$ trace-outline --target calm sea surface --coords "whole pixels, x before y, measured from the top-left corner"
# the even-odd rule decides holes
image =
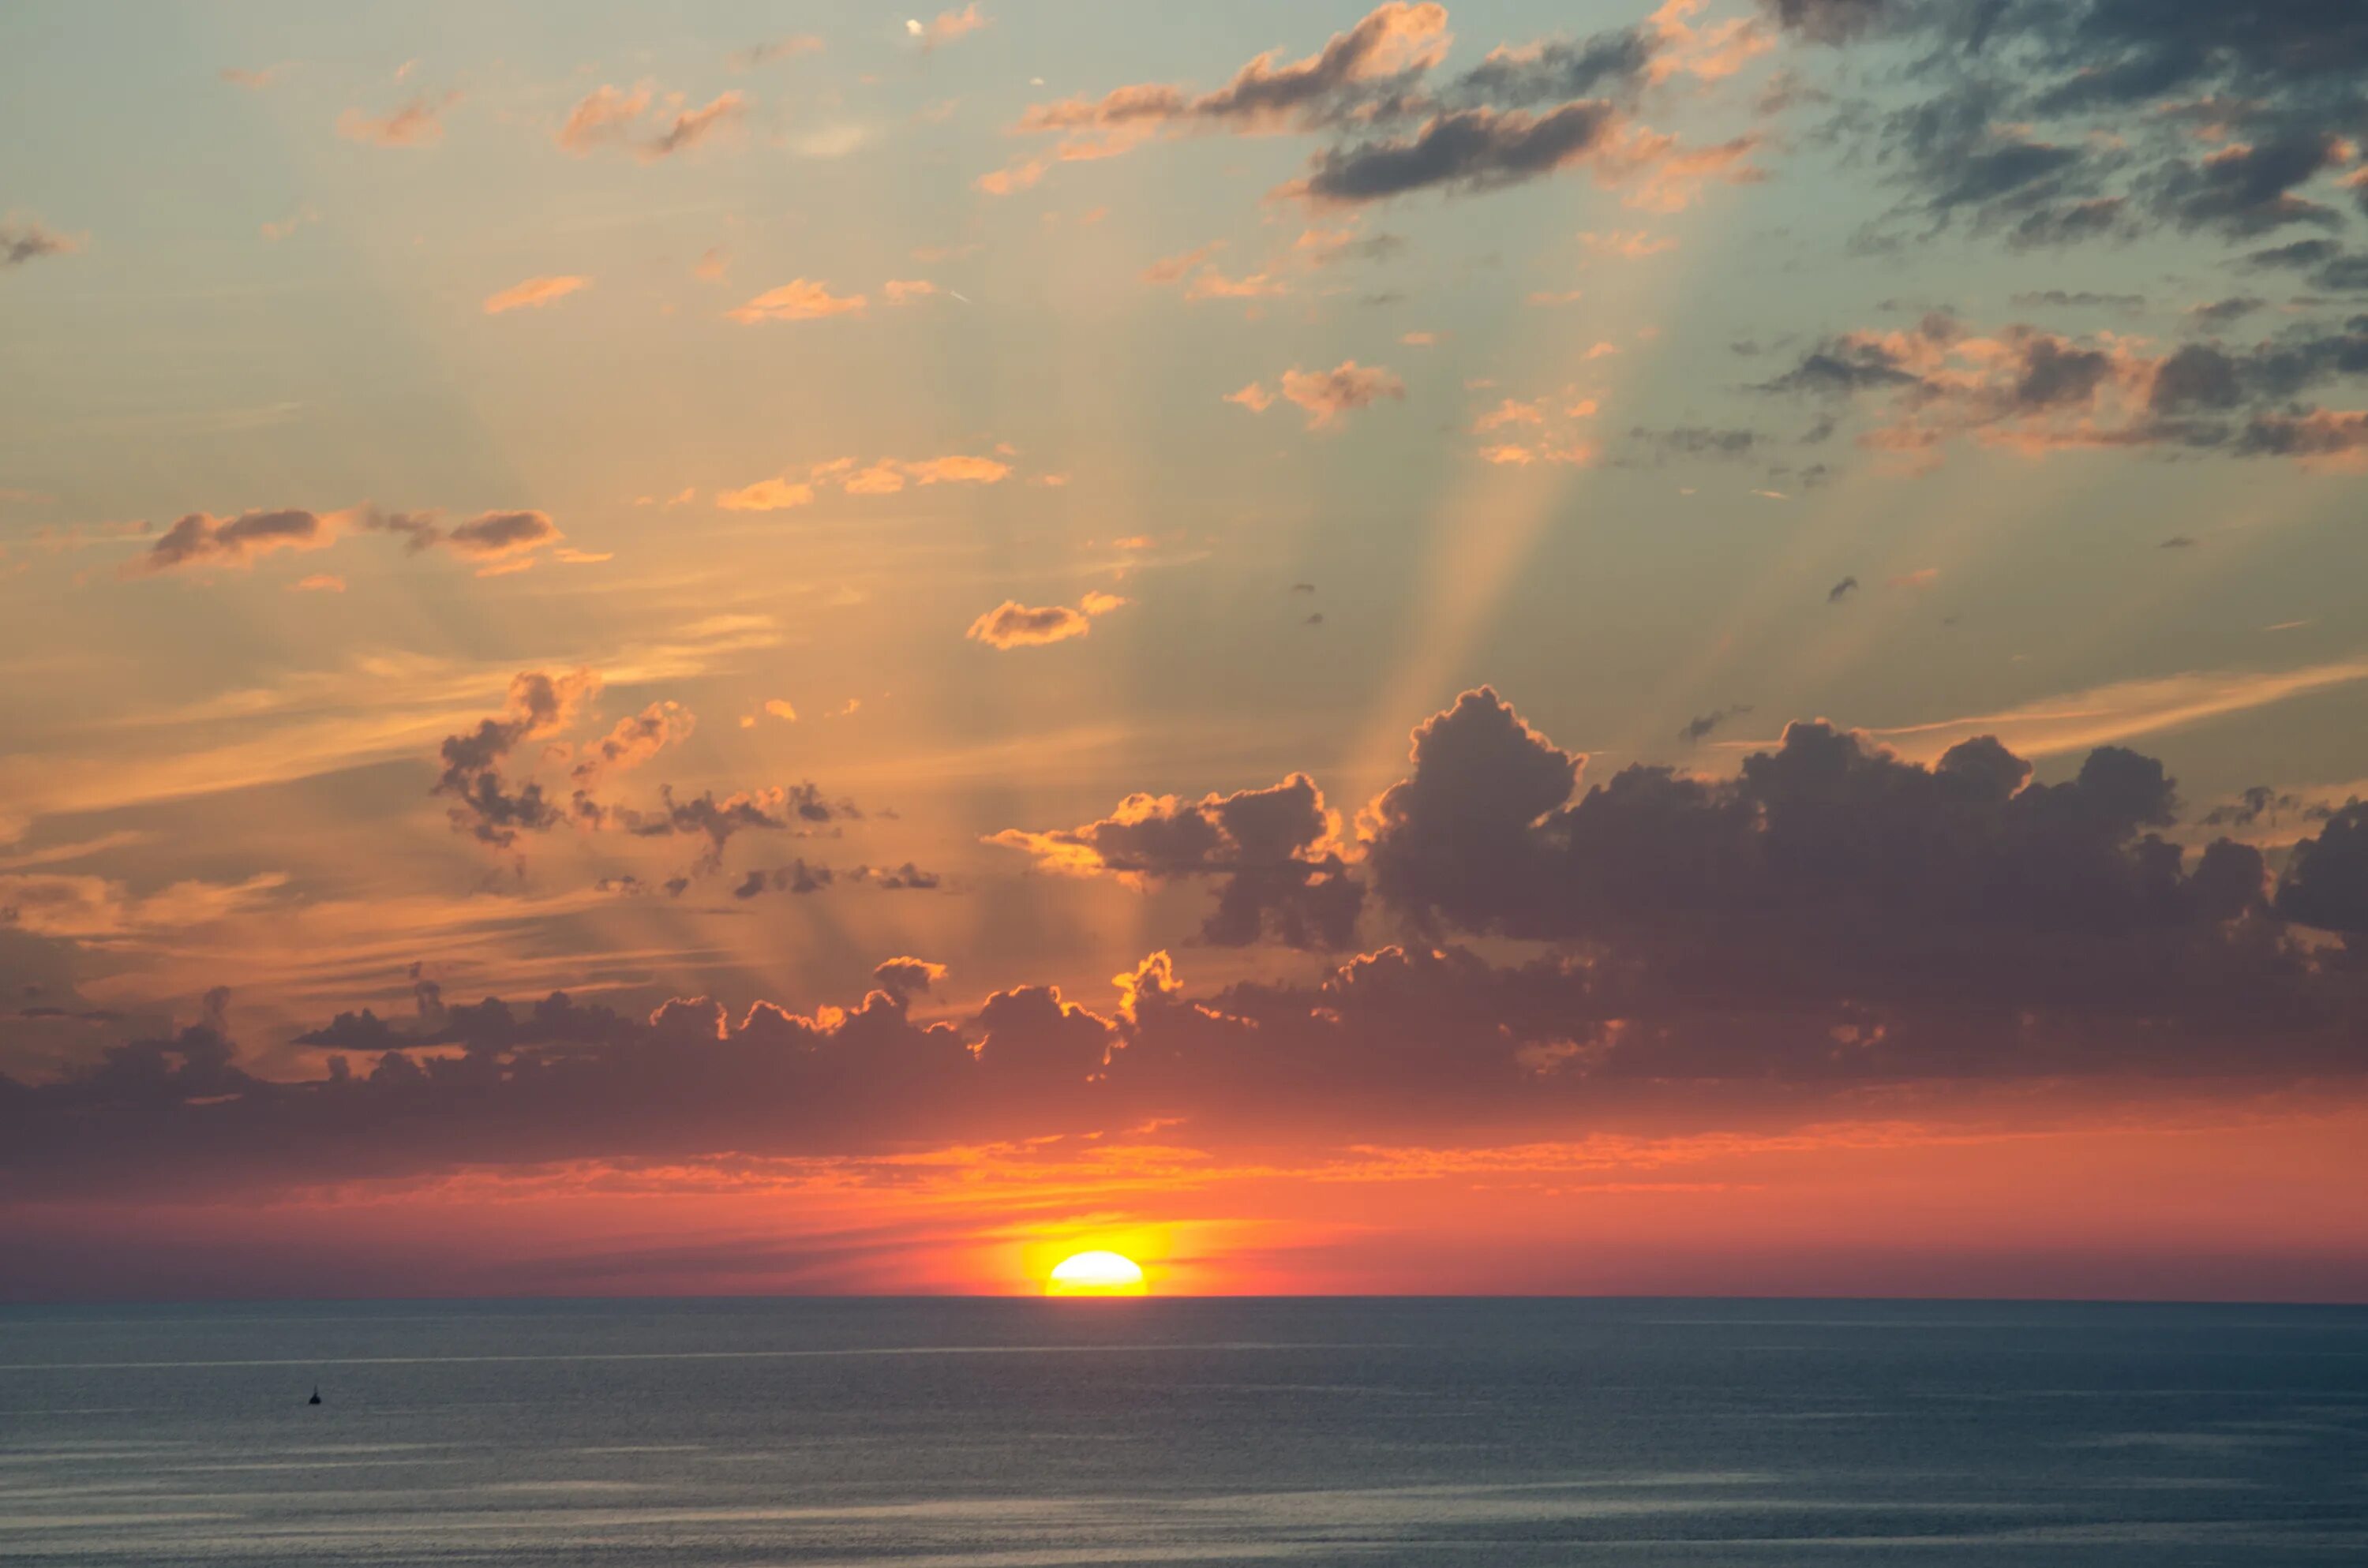
[[[2173,1565],[2368,1562],[2368,1311],[2308,1309],[1672,1301],[757,1301],[280,1305],[0,1310],[0,1561],[50,1564],[928,1564],[952,1568],[1300,1561],[1490,1567],[1536,1563]]]

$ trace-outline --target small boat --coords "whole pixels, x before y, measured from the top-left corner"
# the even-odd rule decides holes
[[[323,1403],[321,1393],[316,1383],[307,1404],[316,1406]]]

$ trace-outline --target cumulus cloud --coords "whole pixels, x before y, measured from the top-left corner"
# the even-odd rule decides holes
[[[678,797],[671,784],[660,783],[655,808],[604,802],[592,792],[613,775],[637,767],[693,733],[694,715],[671,701],[655,701],[590,743],[575,749],[558,742],[586,711],[603,686],[598,673],[581,668],[572,672],[523,671],[513,678],[503,710],[442,741],[439,776],[431,792],[453,801],[448,812],[453,828],[494,848],[511,849],[523,835],[546,833],[564,824],[585,832],[613,832],[642,838],[688,837],[705,841],[691,869],[700,875],[720,870],[729,841],[746,830],[799,835],[825,832],[864,814],[851,801],[829,799],[813,783]],[[532,775],[544,761],[566,762],[571,791],[564,801]],[[521,755],[521,747],[532,741],[550,742],[539,757]]]
[[[553,275],[530,278],[488,296],[483,302],[484,313],[491,315],[522,308],[540,308],[590,286],[591,280],[581,276]]]
[[[978,617],[968,628],[964,636],[999,651],[1045,645],[1088,634],[1092,619],[1126,606],[1130,600],[1103,593],[1088,592],[1076,609],[1063,606],[1030,607],[1009,599]]]
[[[864,294],[843,296],[832,295],[825,284],[801,278],[759,294],[725,313],[732,320],[747,324],[818,319],[837,315],[863,313],[868,306]]]
[[[1203,925],[1202,938],[1216,946],[1244,946],[1268,937],[1292,947],[1344,948],[1351,945],[1364,890],[1346,869],[1337,820],[1311,778],[1295,773],[1271,788],[1185,801],[1175,796],[1131,795],[1107,818],[1075,828],[1041,832],[1005,830],[986,842],[1026,851],[1046,870],[1069,875],[1108,873],[1138,884],[1190,877],[1221,878],[1215,907]]]
[[[1829,1120],[1868,1096],[1980,1082],[2097,1099],[2166,1082],[2259,1087],[2368,1079],[2359,943],[2368,933],[2368,807],[2353,802],[2315,819],[2274,882],[2259,849],[2226,839],[2182,847],[2177,785],[2156,759],[2107,744],[2052,782],[1995,738],[1970,738],[1919,764],[1820,721],[1797,722],[1721,778],[1634,765],[1604,779],[1484,687],[1415,729],[1406,775],[1361,811],[1353,847],[1306,776],[1229,796],[1135,796],[1082,827],[996,835],[1051,870],[1215,886],[1203,941],[1350,948],[1360,920],[1397,922],[1421,939],[1386,940],[1306,975],[1194,990],[1166,950],[1119,974],[1099,1010],[1046,985],[1017,984],[920,1024],[907,1004],[945,976],[922,959],[885,959],[861,1002],[800,1014],[764,1001],[735,1014],[700,995],[630,1012],[555,993],[530,1006],[451,1005],[423,984],[409,1017],[350,1008],[289,1043],[316,1066],[268,1077],[232,1042],[226,997],[212,996],[196,1024],[120,1045],[40,1085],[0,1079],[0,1169],[16,1193],[203,1192],[566,1160],[834,1153],[1078,1133],[1185,1117],[1202,1146],[1352,1143],[1555,1129],[1571,1136],[1641,1116],[1655,1125]],[[594,687],[587,676],[528,673],[497,716],[445,744],[454,792],[563,729]],[[804,789],[764,800],[666,797],[671,820],[831,819],[837,808]],[[12,885],[11,897],[76,930],[121,929],[106,891]],[[755,892],[815,891],[850,879],[803,861],[739,881]],[[884,889],[912,868],[859,875]]]
[[[897,956],[883,960],[873,969],[873,979],[885,990],[896,994],[908,995],[928,993],[950,972],[947,965],[909,956]]]
[[[591,786],[609,775],[640,766],[666,747],[685,740],[695,729],[695,715],[674,701],[654,701],[640,713],[620,720],[608,734],[579,751],[570,770],[570,780],[579,788]]]
[[[1280,397],[1304,410],[1309,429],[1331,427],[1349,413],[1384,399],[1403,400],[1406,392],[1403,381],[1384,367],[1366,367],[1350,358],[1326,371],[1309,371],[1294,366],[1280,378]],[[1276,394],[1255,381],[1224,398],[1257,413],[1263,413],[1276,402]]]
[[[521,833],[544,831],[561,820],[561,808],[546,795],[540,783],[529,780],[513,790],[502,775],[510,755],[526,742],[556,736],[567,729],[601,687],[598,673],[581,669],[559,674],[540,671],[521,672],[512,679],[502,711],[481,721],[473,729],[446,737],[439,746],[441,771],[432,792],[453,800],[449,814],[455,831],[464,832],[494,848],[513,846]]]

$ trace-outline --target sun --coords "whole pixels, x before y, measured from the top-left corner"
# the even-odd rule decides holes
[[[1143,1269],[1131,1259],[1110,1251],[1088,1251],[1069,1256],[1052,1269],[1045,1290],[1049,1296],[1142,1296],[1148,1293]]]

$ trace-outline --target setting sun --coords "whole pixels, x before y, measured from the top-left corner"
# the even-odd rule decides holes
[[[1142,1267],[1121,1254],[1106,1251],[1088,1251],[1066,1258],[1051,1271],[1045,1293],[1055,1296],[1139,1296],[1148,1293]]]

